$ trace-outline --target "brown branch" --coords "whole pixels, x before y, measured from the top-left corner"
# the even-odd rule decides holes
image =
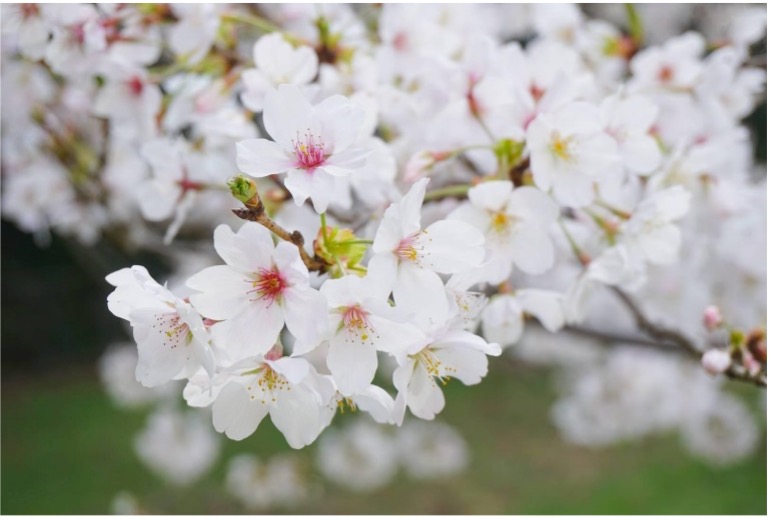
[[[700,361],[704,351],[682,333],[662,326],[651,321],[641,310],[634,300],[627,294],[620,289],[615,287],[613,291],[632,314],[640,330],[647,335],[658,340],[670,342],[684,349]],[[755,375],[750,374],[747,369],[734,362],[724,374],[729,378],[752,383],[761,387],[767,387],[767,381],[766,374],[761,372]]]
[[[622,344],[630,344],[650,347],[673,353],[682,353],[682,350],[676,345],[669,342],[663,342],[646,338],[637,334],[627,334],[612,332],[579,326],[566,326],[563,330],[568,333],[576,335],[600,340],[606,342]]]
[[[258,223],[265,227],[280,238],[297,246],[301,258],[309,271],[316,271],[322,274],[326,269],[326,263],[316,257],[311,257],[304,248],[305,240],[301,232],[297,230],[290,232],[279,225],[266,214],[264,206],[258,194],[256,194],[241,208],[233,209],[232,212],[241,219]]]

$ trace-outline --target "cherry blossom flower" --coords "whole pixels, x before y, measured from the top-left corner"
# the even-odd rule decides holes
[[[273,423],[284,436],[291,447],[297,449],[314,442],[325,425],[321,411],[331,395],[332,387],[322,379],[305,359],[278,356],[271,353],[265,356],[260,355],[242,360],[228,368],[231,377],[218,394],[212,406],[212,416],[215,429],[233,440],[241,440],[249,436],[257,429],[263,418],[269,414]]]
[[[46,19],[40,5],[29,3],[23,4],[6,4],[2,6],[2,16],[3,30],[16,32],[17,42],[20,53],[31,60],[35,61],[43,58],[50,34],[50,23]]]
[[[298,206],[310,197],[317,212],[323,213],[331,201],[340,177],[351,174],[364,165],[369,150],[356,145],[364,115],[363,111],[341,96],[331,96],[313,107],[296,85],[281,85],[278,89],[267,94],[263,116],[266,130],[274,140],[257,139],[241,141],[237,145],[237,162],[240,170],[257,178],[283,172],[287,173],[285,184]]]
[[[329,307],[330,325],[333,335],[328,339],[329,347],[326,361],[339,392],[345,396],[362,393],[368,389],[374,377],[378,365],[377,350],[395,355],[403,352],[412,344],[422,339],[418,330],[398,317],[396,311],[387,304],[388,287],[374,280],[371,273],[364,278],[349,275],[339,279],[329,279],[323,285],[320,291],[325,297]],[[295,345],[295,355],[307,352],[307,347]]]
[[[490,181],[471,188],[468,193],[469,201],[448,215],[450,219],[469,223],[484,233],[487,256],[484,263],[470,275],[474,282],[483,281],[491,283],[501,283],[511,274],[513,265],[530,274],[539,274],[550,269],[554,261],[554,249],[547,229],[558,218],[558,207],[548,195],[532,187],[521,187],[514,189],[511,181]]]
[[[702,365],[707,372],[713,375],[723,373],[731,366],[732,362],[729,352],[717,349],[710,349],[702,355]]]
[[[190,304],[178,298],[154,280],[143,266],[136,266],[114,272],[105,279],[116,288],[108,297],[108,307],[113,314],[130,322],[139,353],[139,359],[136,369],[136,379],[145,386],[156,387],[180,376],[185,377],[192,375],[202,367],[211,375],[214,370],[214,351],[210,344],[210,338],[201,318]]]
[[[171,7],[179,20],[171,29],[169,36],[169,43],[174,52],[190,65],[200,62],[208,52],[214,40],[220,23],[219,14],[219,6],[212,4],[176,4]]]
[[[505,294],[493,298],[482,313],[482,319],[484,335],[487,340],[495,342],[505,346],[517,343],[522,334],[524,329],[525,315],[531,315],[537,318],[544,328],[553,333],[557,332],[564,324],[563,296],[559,293],[536,289],[521,289],[512,294]]]
[[[295,48],[279,33],[272,33],[261,37],[254,45],[253,57],[256,68],[245,70],[242,75],[245,88],[241,95],[241,99],[246,107],[257,112],[263,111],[265,95],[272,89],[282,84],[306,85],[314,79],[318,71],[318,60],[316,52],[308,46],[300,46]]]
[[[527,145],[530,153],[531,167],[536,186],[545,191],[553,190],[554,198],[562,204],[572,207],[580,207],[590,204],[594,197],[594,183],[600,179],[619,173],[620,159],[615,141],[602,130],[599,113],[595,106],[582,102],[575,102],[563,106],[548,114],[541,113],[530,125],[527,132]]]
[[[220,321],[211,327],[214,337],[228,352],[232,363],[248,356],[263,354],[273,347],[285,323],[289,331],[302,343],[317,343],[327,330],[325,297],[309,287],[308,272],[295,245],[285,242],[274,245],[269,231],[257,223],[246,223],[235,233],[225,224],[217,227],[214,233],[214,244],[217,252],[226,264],[207,268],[188,279],[187,286],[199,292],[190,297],[193,306],[209,319]]]
[[[438,273],[452,274],[478,266],[482,261],[484,252],[483,248],[484,238],[480,231],[463,222],[444,220],[436,222],[422,229],[420,211],[429,179],[422,179],[413,185],[409,192],[398,202],[393,204],[386,210],[375,237],[372,250],[375,254],[370,263],[370,268],[383,278],[383,284],[392,286],[397,305],[406,300],[421,301],[435,308],[437,312],[445,312],[446,300],[443,283]]]
[[[189,412],[183,413],[169,409],[161,408],[150,416],[146,426],[135,439],[134,448],[140,460],[165,480],[176,486],[189,486],[205,474],[217,460],[221,447],[219,439],[200,415]]]
[[[137,197],[142,214],[150,221],[161,221],[173,216],[173,220],[167,230],[164,241],[169,244],[176,235],[187,217],[200,192],[218,180],[222,180],[211,172],[215,165],[215,156],[210,155],[205,157],[193,149],[184,141],[180,139],[160,138],[146,141],[141,150],[142,157],[149,163],[152,171],[152,177],[141,182],[137,187]]]
[[[406,354],[399,357],[399,365],[393,373],[393,383],[398,392],[395,407],[396,423],[401,425],[407,407],[413,415],[423,419],[430,420],[444,408],[445,400],[440,384],[447,384],[451,378],[460,380],[465,385],[478,384],[486,374],[488,366],[487,355],[498,356],[501,352],[500,344],[489,343],[476,334],[451,326],[454,322],[452,314],[446,313],[434,322],[416,319],[428,338],[407,349]],[[419,303],[412,302],[406,307],[417,312]]]
[[[661,164],[661,152],[655,140],[649,133],[657,117],[658,107],[650,100],[641,96],[620,97],[618,94],[605,98],[600,107],[600,113],[605,131],[617,141],[619,150],[625,167],[632,172],[639,174],[648,174]]]

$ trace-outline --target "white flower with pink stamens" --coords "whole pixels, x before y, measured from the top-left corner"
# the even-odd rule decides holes
[[[265,354],[245,359],[225,370],[223,385],[212,405],[212,416],[215,429],[233,440],[241,440],[251,435],[257,428],[265,416],[269,414],[273,423],[282,433],[292,448],[299,449],[313,442],[328,424],[326,408],[334,392],[333,383],[319,375],[308,361],[298,358],[282,357],[279,347]]]
[[[108,307],[113,314],[130,322],[138,349],[139,360],[136,369],[136,379],[146,387],[154,387],[180,377],[189,377],[202,367],[212,376],[214,371],[215,357],[208,333],[199,314],[185,301],[177,297],[153,279],[144,267],[135,266],[117,271],[107,276],[106,280],[116,288],[108,297]]]
[[[396,310],[387,304],[390,287],[379,283],[380,278],[375,274],[370,274],[363,278],[351,275],[338,279],[327,280],[320,290],[328,302],[330,326],[332,333],[328,339],[329,347],[326,362],[340,393],[345,396],[366,392],[373,379],[378,365],[377,350],[395,355],[406,350],[411,344],[420,341],[422,336],[413,325],[399,321]],[[298,342],[295,346],[294,354],[304,354],[316,345],[301,346]]]
[[[266,130],[274,140],[250,139],[237,143],[237,164],[241,171],[255,177],[260,177],[287,172],[285,184],[297,205],[301,205],[310,197],[317,212],[324,212],[338,191],[346,189],[346,185],[339,177],[347,176],[364,166],[370,149],[361,146],[359,137],[365,122],[365,111],[342,96],[336,95],[325,99],[313,107],[297,86],[285,84],[266,94],[263,119]]]
[[[318,343],[326,333],[328,325],[325,298],[309,286],[309,274],[295,245],[283,241],[275,245],[268,230],[256,223],[246,223],[235,233],[226,225],[219,225],[214,232],[214,247],[227,264],[207,268],[188,279],[187,286],[200,292],[189,297],[194,307],[206,317],[220,322],[212,325],[212,332],[219,345],[225,350],[231,363],[253,355],[264,354],[274,345],[284,325],[301,343]]]
[[[448,306],[443,283],[438,273],[451,274],[462,272],[480,265],[484,258],[484,235],[466,222],[441,220],[423,229],[421,225],[421,209],[428,179],[421,179],[413,185],[409,192],[398,202],[392,204],[386,211],[376,234],[372,248],[375,254],[370,263],[370,271],[375,268],[385,284],[393,287],[393,295],[397,304],[406,301],[422,301],[426,307],[432,307],[439,313],[448,312]]]
[[[496,356],[501,354],[500,344],[489,343],[479,336],[458,327],[458,323],[453,313],[447,312],[442,315],[434,313],[435,321],[429,324],[427,319],[415,318],[426,339],[413,345],[397,358],[400,366],[393,372],[393,383],[398,392],[395,402],[394,417],[397,424],[401,426],[407,406],[413,415],[423,419],[430,420],[444,408],[445,401],[441,385],[446,385],[452,378],[460,380],[465,385],[478,384],[486,374],[488,367],[488,355]],[[419,313],[423,310],[410,302],[406,307]]]

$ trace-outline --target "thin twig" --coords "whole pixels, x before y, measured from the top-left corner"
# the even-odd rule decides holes
[[[241,219],[254,222],[261,224],[280,238],[297,246],[301,258],[309,271],[316,271],[322,274],[326,269],[326,263],[317,258],[311,257],[304,248],[305,240],[301,232],[297,230],[290,232],[279,225],[266,214],[264,206],[257,193],[243,208],[233,209],[232,212]]]
[[[683,348],[699,360],[704,353],[702,349],[680,332],[662,326],[651,321],[641,310],[633,299],[619,288],[615,287],[613,291],[632,314],[640,330],[649,336],[662,341],[668,341]],[[733,363],[725,373],[728,378],[749,382],[761,387],[767,387],[767,380],[764,372],[753,375],[740,365]]]

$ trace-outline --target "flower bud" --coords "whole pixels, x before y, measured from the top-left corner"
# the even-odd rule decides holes
[[[257,196],[257,187],[254,181],[240,174],[239,176],[228,179],[227,184],[231,191],[231,194],[239,201],[247,205]]]
[[[707,372],[713,375],[723,373],[731,366],[731,359],[730,355],[727,351],[718,349],[711,349],[703,354],[702,359],[702,365]]]
[[[766,335],[764,330],[760,329],[750,331],[746,339],[746,347],[751,354],[758,362],[766,364]]]
[[[356,237],[352,230],[328,226],[325,230],[321,228],[314,242],[314,253],[330,266],[327,270],[332,277],[340,277],[348,273],[362,275],[367,271],[358,264],[363,258],[367,249],[367,245]]]
[[[743,353],[742,363],[744,367],[752,377],[758,375],[761,371],[762,367],[760,362],[754,358],[752,354],[745,350]]]
[[[706,307],[703,314],[703,322],[705,327],[710,331],[714,330],[722,325],[723,321],[722,315],[720,310],[716,305],[711,305]]]
[[[409,159],[405,167],[404,181],[408,183],[413,183],[426,176],[431,169],[439,162],[445,160],[451,156],[451,152],[440,152],[420,151],[413,154]]]

